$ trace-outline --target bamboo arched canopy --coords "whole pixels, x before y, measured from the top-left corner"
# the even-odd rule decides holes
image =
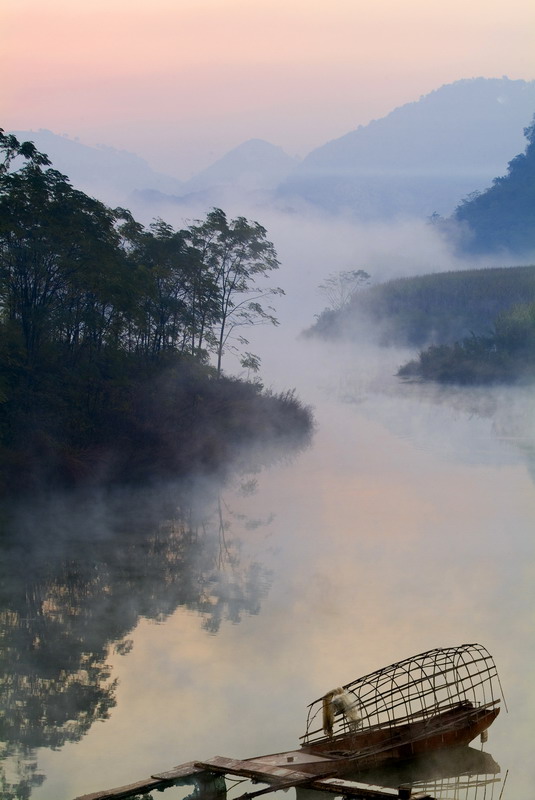
[[[360,729],[379,727],[396,727],[405,723],[424,722],[449,709],[465,706],[469,708],[488,707],[497,707],[500,702],[501,689],[495,663],[486,648],[479,644],[464,644],[454,647],[433,649],[394,663],[350,682],[342,687],[353,697],[361,718]],[[304,746],[325,739],[326,735],[322,727],[323,697],[309,704],[306,732],[302,738]],[[331,738],[347,734],[349,727],[348,721],[342,714],[335,718]]]

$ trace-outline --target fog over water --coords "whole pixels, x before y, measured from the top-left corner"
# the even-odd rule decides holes
[[[32,676],[42,669],[42,705],[49,709],[47,742],[35,731],[25,737],[46,780],[32,791],[32,800],[60,800],[130,782],[180,763],[220,755],[242,758],[295,747],[304,731],[307,704],[329,690],[377,668],[430,648],[473,642],[484,644],[495,658],[508,705],[490,729],[486,749],[501,766],[501,782],[488,797],[525,800],[533,796],[532,733],[535,721],[534,658],[535,407],[532,388],[447,389],[401,384],[394,373],[413,353],[376,347],[370,339],[335,345],[298,337],[325,305],[317,284],[337,270],[366,268],[374,280],[461,267],[425,224],[403,221],[392,227],[367,228],[273,214],[256,215],[275,244],[283,266],[272,280],[287,291],[277,308],[281,326],[252,329],[250,348],[262,356],[262,382],[276,390],[295,388],[300,398],[314,407],[316,431],[310,448],[255,474],[238,476],[227,486],[162,487],[161,494],[48,500],[20,513],[19,524],[37,543],[14,580],[23,596],[47,597],[44,625],[29,638],[45,642],[49,631],[56,662],[35,660],[30,647],[18,649]],[[62,724],[63,738],[53,750],[60,695],[70,673],[75,678],[87,652],[102,696],[83,690],[71,722]],[[49,530],[57,530],[57,552],[47,546]],[[78,653],[77,658],[57,650],[59,640]],[[181,797],[180,790],[169,790],[163,797]],[[29,680],[16,690],[24,698]]]

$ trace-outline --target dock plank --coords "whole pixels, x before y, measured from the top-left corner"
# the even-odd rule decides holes
[[[98,791],[75,798],[75,800],[121,800],[124,798],[129,798],[136,793],[141,794],[164,789],[173,781],[183,777],[193,776],[204,771],[196,767],[194,762],[187,762],[168,771],[155,774],[149,777],[130,784],[111,789]]]
[[[203,770],[237,775],[267,782],[292,781],[299,783],[306,780],[310,780],[314,777],[310,774],[287,767],[265,764],[252,763],[245,760],[233,759],[220,756],[216,756],[212,758],[204,761],[195,762],[195,766]]]
[[[203,773],[202,769],[196,766],[196,762],[191,761],[174,767],[170,770],[164,772],[154,773],[151,777],[155,779],[168,781]]]
[[[156,790],[161,787],[163,782],[149,778],[138,781],[134,783],[111,789],[92,793],[77,797],[75,800],[121,800],[121,798],[128,798],[137,793],[147,793],[152,790]]]
[[[368,785],[355,782],[329,778],[327,779],[322,778],[320,779],[315,779],[306,787],[311,789],[329,792],[346,797],[350,797],[354,800],[397,800],[400,796],[399,790],[389,789],[385,787]],[[425,792],[420,793],[411,794],[411,800],[436,800],[432,796]]]

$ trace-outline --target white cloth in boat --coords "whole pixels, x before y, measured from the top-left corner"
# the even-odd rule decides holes
[[[341,692],[333,695],[331,701],[335,715],[342,713],[348,721],[354,724],[360,722],[361,718],[359,711],[359,706],[358,701],[355,697],[345,690]]]

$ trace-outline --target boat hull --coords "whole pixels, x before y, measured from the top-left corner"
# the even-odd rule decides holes
[[[462,704],[456,707],[422,720],[391,726],[377,727],[324,739],[302,747],[301,752],[330,759],[335,762],[337,772],[349,772],[357,767],[362,768],[382,764],[389,761],[417,757],[440,749],[467,745],[489,727],[499,713],[499,707],[488,707],[468,708]],[[312,762],[309,768],[313,771],[321,766]],[[299,768],[305,769],[302,763]]]

